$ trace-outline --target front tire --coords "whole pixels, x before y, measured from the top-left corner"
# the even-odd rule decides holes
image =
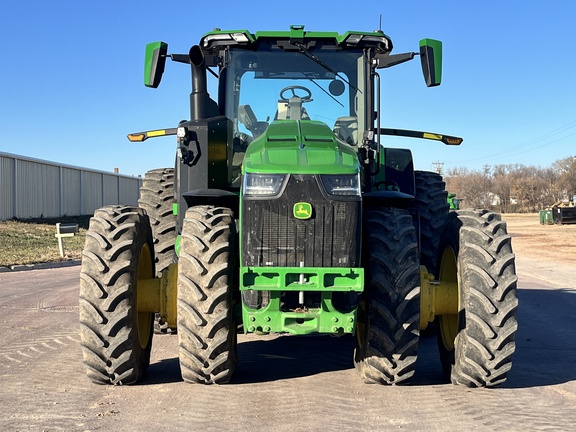
[[[517,328],[517,305],[515,260],[505,222],[501,221],[500,216],[487,210],[452,211],[448,217],[442,240],[439,273],[439,281],[458,283],[459,313],[437,317],[438,327],[438,343],[444,372],[451,382],[469,387],[494,387],[504,382],[512,364],[511,360],[515,347],[515,335]]]
[[[182,377],[186,382],[205,384],[223,384],[229,381],[234,370],[236,359],[236,327],[233,317],[233,302],[235,247],[236,228],[231,209],[211,206],[197,206],[187,209],[183,225],[178,272],[178,296],[177,300],[178,316],[179,355]]]
[[[364,381],[368,383],[397,384],[405,382],[414,375],[419,337],[420,279],[416,233],[408,211],[397,209],[366,210],[364,226],[363,264],[365,271],[365,287],[364,297],[359,308],[359,315],[356,333],[355,365]]]
[[[153,278],[154,272],[152,237],[148,217],[141,209],[124,206],[109,206],[97,210],[91,219],[84,248],[80,278],[80,335],[87,375],[94,382],[100,384],[134,384],[142,378],[149,364],[153,330],[153,313],[139,311],[137,299],[139,280]]]

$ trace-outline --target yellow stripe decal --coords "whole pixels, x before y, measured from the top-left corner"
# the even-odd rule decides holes
[[[157,131],[153,131],[147,132],[147,136],[150,137],[164,136],[166,133],[166,131],[164,130],[155,130]]]
[[[442,140],[442,135],[437,134],[427,133],[425,132],[423,135],[423,137],[427,139],[438,140]]]

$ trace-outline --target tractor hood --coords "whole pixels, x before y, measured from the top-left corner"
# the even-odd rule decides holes
[[[267,128],[266,132],[248,146],[243,163],[243,172],[262,173],[321,174],[354,174],[359,172],[360,168],[355,148],[336,139],[334,134],[328,126],[322,122],[307,120],[276,120]]]

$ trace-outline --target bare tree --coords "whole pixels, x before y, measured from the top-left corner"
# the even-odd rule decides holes
[[[446,189],[448,192],[456,194],[459,197],[463,197],[464,188],[463,183],[465,177],[469,175],[470,171],[466,168],[457,167],[459,168],[452,168],[445,174],[443,178],[446,184]]]
[[[558,183],[564,194],[563,198],[572,199],[573,195],[576,194],[576,156],[571,156],[558,160],[553,163],[552,168],[557,171],[559,176]]]
[[[492,190],[499,202],[500,206],[500,210],[502,213],[506,213],[510,211],[512,196],[513,173],[517,166],[517,165],[508,164],[504,165],[495,165],[492,171],[493,180],[492,185]]]
[[[489,208],[492,204],[491,179],[490,175],[484,172],[470,171],[466,168],[450,169],[446,178],[447,188],[448,192],[455,193],[460,198],[464,200],[463,207],[470,208]]]
[[[524,212],[541,210],[561,200],[572,199],[576,192],[576,156],[570,156],[554,162],[551,167],[543,168],[519,164],[487,165],[483,166],[481,170],[473,170],[463,167],[449,168],[444,177],[448,191],[455,194],[460,198],[464,199],[463,207],[487,208],[503,212],[518,211]]]
[[[548,207],[557,202],[563,199],[565,195],[564,189],[561,185],[560,176],[557,170],[551,167],[541,170],[543,181],[543,200],[544,204],[543,208]]]

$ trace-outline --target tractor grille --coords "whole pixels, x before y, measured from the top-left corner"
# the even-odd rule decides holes
[[[284,267],[299,266],[302,261],[306,267],[354,267],[359,265],[360,228],[359,220],[361,204],[359,198],[355,200],[337,200],[322,193],[316,175],[291,175],[285,190],[280,197],[273,199],[242,199],[242,265],[247,266],[275,266]],[[294,217],[293,213],[294,203],[307,202],[313,206],[312,218],[305,220],[301,220]]]

